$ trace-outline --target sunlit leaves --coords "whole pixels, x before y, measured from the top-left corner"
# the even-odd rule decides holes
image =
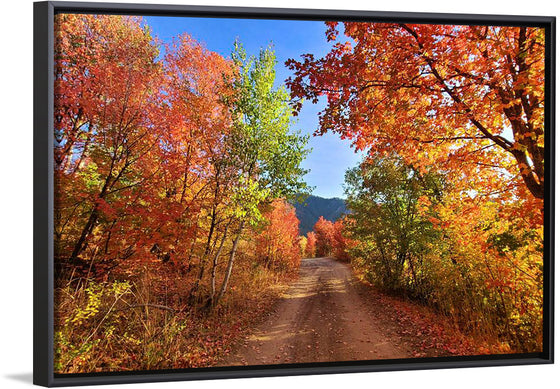
[[[296,216],[294,207],[282,200],[274,200],[270,206],[272,208],[264,214],[264,228],[256,237],[256,254],[260,261],[270,268],[283,271],[292,271],[298,269],[301,258],[299,235],[299,221]]]
[[[426,165],[437,164],[444,169],[465,169],[472,174],[492,168],[494,174],[507,174],[516,185],[523,185],[532,196],[542,199],[544,191],[543,149],[544,89],[544,61],[543,30],[536,28],[470,26],[418,25],[347,22],[342,25],[327,23],[327,37],[334,42],[331,51],[321,59],[305,55],[301,61],[290,60],[286,63],[296,74],[288,81],[297,110],[301,99],[315,100],[325,94],[329,103],[320,116],[320,133],[332,131],[352,140],[358,149],[368,148],[377,153],[397,152],[409,163],[422,170]],[[343,26],[346,37],[337,37],[336,31]],[[352,42],[350,51],[346,40]]]
[[[57,188],[56,225],[56,257],[59,264],[72,274],[76,269],[84,275],[106,279],[110,273],[133,276],[149,266],[164,264],[186,271],[193,268],[199,270],[184,283],[191,286],[191,298],[198,295],[210,267],[213,305],[226,292],[237,248],[247,228],[250,236],[263,222],[262,211],[273,199],[291,197],[307,192],[300,163],[306,154],[306,138],[294,130],[286,89],[274,87],[276,59],[272,48],[263,50],[256,56],[247,55],[239,42],[235,43],[231,60],[209,50],[185,33],[164,44],[153,37],[141,18],[87,15],[58,15],[56,49],[55,163]],[[223,278],[221,290],[215,290],[218,276]],[[228,256],[227,268],[217,267]]]
[[[352,142],[355,149],[368,151],[368,159],[347,174],[349,215],[348,229],[356,241],[352,261],[371,280],[392,289],[404,289],[417,298],[425,299],[463,321],[465,327],[481,330],[465,318],[480,317],[480,327],[491,328],[506,340],[504,348],[534,349],[539,344],[541,315],[539,305],[542,298],[542,236],[544,183],[544,30],[539,28],[490,26],[418,25],[387,23],[327,22],[326,40],[331,43],[331,50],[321,59],[307,53],[285,64],[295,73],[288,81],[295,110],[299,111],[304,101],[318,102],[321,96],[326,97],[327,106],[319,115],[318,135],[331,131]],[[495,314],[494,322],[486,321],[490,310]]]

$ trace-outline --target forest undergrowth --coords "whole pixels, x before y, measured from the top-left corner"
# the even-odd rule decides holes
[[[281,274],[251,262],[249,258],[240,255],[239,267],[250,274],[250,278],[232,276],[230,292],[216,309],[188,304],[188,288],[177,278],[174,270],[162,266],[156,271],[147,271],[134,279],[125,281],[113,280],[97,281],[88,279],[82,286],[76,287],[77,280],[69,280],[55,290],[58,307],[55,336],[56,345],[55,370],[60,373],[122,371],[193,368],[213,366],[220,358],[228,355],[236,341],[243,336],[271,309],[278,298],[296,276],[294,272]],[[174,282],[168,282],[169,279],[178,279]]]

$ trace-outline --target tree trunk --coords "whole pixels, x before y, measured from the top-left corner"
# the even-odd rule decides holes
[[[235,239],[233,245],[230,255],[226,272],[220,291],[215,301],[215,305],[219,302],[225,293],[231,275],[235,257],[237,247],[244,227],[245,222],[244,219],[241,223]]]
[[[98,215],[97,205],[96,204],[86,224],[82,230],[80,237],[77,242],[69,259],[69,263],[75,263],[79,255],[84,248],[87,238],[91,233],[97,221]]]
[[[87,238],[91,233],[97,222],[99,215],[99,206],[96,202],[85,226],[84,227],[69,259],[70,264],[71,263],[75,262],[79,255],[83,250],[85,246]],[[116,157],[113,155],[110,168],[101,191],[97,199],[103,200],[109,191],[125,172],[129,165],[128,159],[118,173],[115,178],[112,179],[113,175],[113,171],[116,161]]]
[[[229,229],[229,222],[225,229],[219,247],[213,258],[211,274],[211,298],[210,296],[211,305],[214,306],[215,304],[214,299],[215,301],[216,287],[216,271],[218,260],[223,248],[225,242],[227,237],[228,227]]]
[[[205,267],[208,255],[209,255],[213,235],[216,224],[216,208],[214,207],[212,211],[211,223],[205,248],[203,255],[200,261],[200,268],[198,277],[195,282],[189,294],[189,299],[192,300],[198,291],[200,284],[205,272]]]

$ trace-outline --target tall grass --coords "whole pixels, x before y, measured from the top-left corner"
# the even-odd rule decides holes
[[[123,371],[189,368],[215,365],[230,352],[237,339],[270,308],[273,302],[294,274],[279,273],[265,267],[249,255],[241,254],[228,291],[219,305],[213,309],[203,305],[188,303],[189,283],[170,266],[145,267],[143,272],[134,276],[116,273],[108,280],[78,279],[69,277],[56,288],[55,343],[55,372],[60,373]],[[202,287],[199,294],[209,293]]]

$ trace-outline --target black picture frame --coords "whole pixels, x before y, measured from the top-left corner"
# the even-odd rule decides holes
[[[34,189],[33,193],[34,221],[33,229],[34,247],[34,318],[33,383],[42,386],[62,386],[213,379],[385,371],[538,364],[553,364],[554,344],[554,254],[555,133],[555,17],[455,14],[289,9],[107,3],[67,2],[34,2],[34,136],[33,149]],[[60,375],[54,373],[53,362],[53,304],[53,207],[54,201],[53,178],[53,84],[54,16],[57,12],[173,16],[197,16],[201,17],[318,20],[342,20],[384,22],[397,20],[403,22],[450,24],[482,24],[512,26],[524,25],[545,28],[545,139],[546,163],[544,231],[544,284],[543,349],[542,353],[391,360],[340,362],[308,364],[202,368],[194,369]]]

